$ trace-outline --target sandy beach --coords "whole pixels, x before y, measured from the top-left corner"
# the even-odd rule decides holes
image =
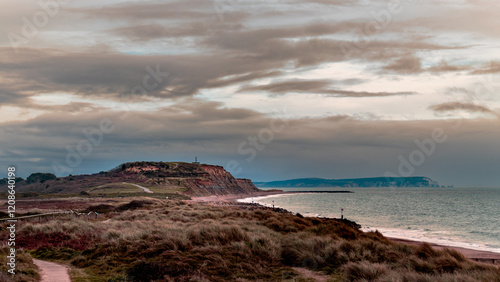
[[[465,248],[445,246],[432,243],[428,243],[433,247],[437,249],[446,249],[444,248],[454,249],[461,253],[466,257],[475,261],[484,263],[500,265],[500,253],[496,253],[492,252],[477,250]],[[223,195],[217,196],[195,197],[192,198],[192,201],[201,202],[208,202],[216,204],[219,203],[224,203],[228,204],[237,202],[237,200],[246,198],[267,196],[285,194],[292,194],[295,192],[273,191],[267,192],[255,192],[250,194],[238,195]],[[405,239],[393,238],[388,237],[391,241],[413,245],[421,245],[427,242],[409,240]]]
[[[246,198],[267,196],[283,194],[290,194],[294,192],[274,191],[266,192],[262,191],[264,192],[256,192],[248,194],[232,195],[224,195],[200,197],[192,197],[192,201],[201,202],[237,202],[237,200]]]

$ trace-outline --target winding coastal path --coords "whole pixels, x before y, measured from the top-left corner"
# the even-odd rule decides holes
[[[124,184],[129,184],[137,187],[142,189],[144,192],[149,193],[155,193],[153,192],[147,188],[139,185],[138,184],[130,183],[125,183],[124,181]]]
[[[39,272],[41,277],[41,282],[71,282],[68,272],[68,267],[56,263],[35,259],[33,259],[33,263],[39,268]]]

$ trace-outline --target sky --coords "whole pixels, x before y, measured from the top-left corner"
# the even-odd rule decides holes
[[[193,161],[196,156],[203,163],[222,165],[236,177],[265,181],[307,177],[340,178],[387,176],[428,176],[444,185],[500,187],[500,28],[500,2],[491,0],[387,0],[254,0],[125,1],[121,0],[95,1],[48,0],[36,1],[2,0],[0,4],[0,154],[2,169],[7,174],[7,166],[15,166],[19,175],[25,177],[34,172],[50,172],[59,176],[99,172],[129,161]]]

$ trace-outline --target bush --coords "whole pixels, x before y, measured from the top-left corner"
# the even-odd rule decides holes
[[[57,178],[54,174],[50,173],[34,173],[27,177],[27,183],[29,184],[37,182],[39,182],[43,183],[48,180],[54,180]]]
[[[372,263],[364,262],[352,263],[353,262],[346,264],[343,268],[346,274],[345,281],[374,281],[381,277],[389,271],[389,267],[384,264]]]
[[[166,271],[168,267],[158,262],[152,261],[140,261],[127,271],[128,277],[132,281],[142,281],[146,282],[158,280],[164,278]]]
[[[154,204],[152,203],[154,202],[143,200],[134,200],[127,204],[124,204],[118,207],[117,210],[123,211],[128,210],[132,210],[142,208],[148,205]]]
[[[85,191],[81,191],[80,194],[80,195],[85,196],[90,196],[90,194],[89,193]]]

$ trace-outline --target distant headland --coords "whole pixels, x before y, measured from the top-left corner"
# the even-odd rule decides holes
[[[258,187],[440,187],[437,181],[435,181],[427,177],[374,177],[370,178],[337,179],[309,178],[304,178],[276,181],[264,182],[253,182]]]

